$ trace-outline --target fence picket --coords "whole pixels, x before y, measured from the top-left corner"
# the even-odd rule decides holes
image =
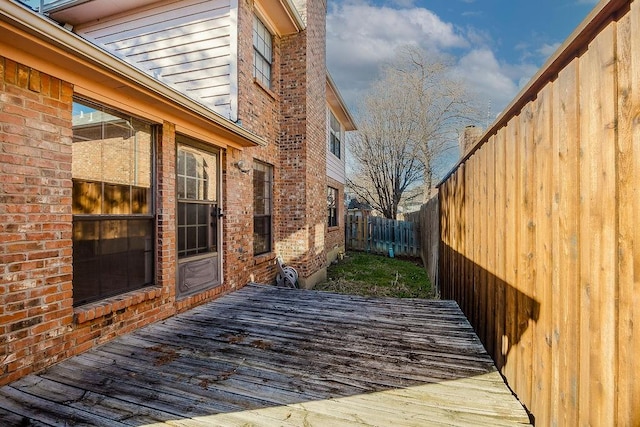
[[[395,256],[420,257],[420,249],[418,235],[418,224],[411,221],[401,221],[378,217],[364,216],[350,214],[346,216],[345,239],[347,249],[354,250],[365,251],[378,254],[388,255],[391,248]]]
[[[422,245],[432,247],[439,243],[439,251],[428,265],[444,298],[455,298],[520,401],[528,408],[536,425],[557,425],[640,426],[640,363],[637,355],[640,350],[640,243],[638,183],[640,175],[640,1],[603,0],[541,71],[439,185],[438,204],[424,205],[421,213],[425,219],[436,215],[440,229],[434,232],[425,228]]]

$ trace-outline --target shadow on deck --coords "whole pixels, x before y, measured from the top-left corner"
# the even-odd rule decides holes
[[[140,330],[0,389],[0,425],[163,425],[324,425],[394,425],[519,425],[528,422],[527,414],[506,386],[456,302],[412,299],[373,299],[319,292],[251,285],[215,301]]]

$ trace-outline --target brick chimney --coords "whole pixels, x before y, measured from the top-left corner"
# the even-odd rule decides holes
[[[459,139],[459,144],[461,152],[463,155],[471,149],[478,141],[482,135],[483,129],[474,125],[467,125],[461,133]]]

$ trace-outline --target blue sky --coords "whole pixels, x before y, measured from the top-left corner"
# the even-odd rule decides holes
[[[427,51],[451,56],[457,70],[478,93],[481,104],[486,106],[487,122],[492,120],[504,108],[597,4],[597,0],[328,0],[327,21],[327,65],[348,106],[353,110],[358,99],[377,76],[380,65],[391,61],[397,48],[406,44],[417,44]]]

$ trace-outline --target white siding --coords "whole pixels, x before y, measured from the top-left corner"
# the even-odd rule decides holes
[[[184,94],[232,120],[237,120],[237,74],[236,69],[237,53],[237,0],[184,0],[180,1],[167,1],[83,26],[77,29],[79,34]]]
[[[330,151],[330,142],[329,138],[330,134],[330,111],[327,107],[326,122],[326,133],[327,137],[326,141],[327,153],[326,157],[327,167],[327,176],[343,184],[346,182],[345,161],[345,145],[344,130],[341,130],[341,154],[339,158]],[[344,125],[342,123],[340,128],[344,129]]]

